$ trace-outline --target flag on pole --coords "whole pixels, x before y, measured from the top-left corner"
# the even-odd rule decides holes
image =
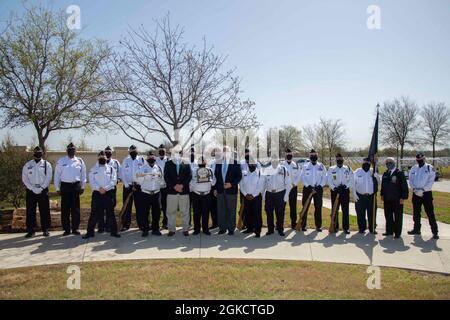
[[[379,103],[377,106],[377,112],[375,124],[373,131],[371,142],[370,144],[368,158],[369,158],[371,162],[375,162],[375,156],[377,155],[378,151],[378,141],[379,121]]]

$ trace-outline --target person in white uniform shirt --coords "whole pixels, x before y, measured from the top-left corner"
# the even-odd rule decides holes
[[[323,189],[326,183],[327,179],[327,172],[326,168],[322,163],[318,162],[318,154],[313,148],[309,154],[310,162],[306,163],[302,169],[301,174],[301,180],[303,184],[302,199],[302,205],[304,206],[309,195],[315,190],[316,193],[313,195],[314,209],[315,207],[314,215],[316,230],[317,232],[321,232],[322,222]],[[306,232],[307,217],[306,213],[302,222],[302,230]]]
[[[245,158],[240,161],[241,171],[244,172],[249,172],[249,168],[250,154],[250,149],[246,148],[245,147],[244,153],[244,157]],[[248,228],[247,223],[247,217],[244,209],[243,218],[243,228]],[[240,189],[240,205],[243,206],[244,204],[244,195]],[[256,162],[256,166],[258,170],[259,169],[261,168],[260,162]],[[253,155],[252,158],[254,158]]]
[[[246,228],[242,233],[249,233],[254,232],[256,239],[260,237],[262,225],[262,193],[264,192],[265,184],[265,176],[261,174],[261,169],[259,169],[257,163],[253,158],[249,158],[247,165],[242,171],[242,179],[240,183],[240,190],[243,195],[243,204],[242,202],[244,212],[243,214],[247,223]]]
[[[293,160],[293,154],[291,149],[287,148],[285,156],[285,160],[280,163],[285,166],[288,170],[291,180],[292,186],[289,195],[290,218],[291,224],[291,229],[295,229],[297,221],[297,205],[298,185],[300,178],[301,168]]]
[[[62,236],[68,236],[71,232],[76,235],[80,235],[79,229],[80,221],[80,195],[84,193],[86,182],[86,169],[84,161],[79,157],[75,157],[76,149],[74,144],[70,143],[67,147],[67,156],[60,158],[57,162],[55,170],[54,183],[56,191],[61,195],[61,221],[64,232]]]
[[[167,187],[165,182],[163,178],[161,182],[160,197],[160,205],[163,215],[162,223],[162,227],[163,229],[167,229],[167,213],[166,215],[167,207]],[[156,163],[162,170],[164,174],[164,171],[165,165],[168,160],[165,148],[163,144],[159,145],[158,156],[156,159]]]
[[[117,181],[119,181],[120,173],[121,175],[120,168],[120,163],[117,159],[113,159],[112,156],[113,149],[109,146],[108,145],[104,150],[105,151],[106,159],[106,164],[107,164],[113,167],[116,171],[117,177]],[[103,231],[110,232],[107,222],[106,211],[104,211],[104,214],[99,217],[98,226],[98,232],[102,234]],[[115,209],[117,202],[117,183],[113,190],[113,211],[114,213]]]
[[[375,230],[376,226],[374,223],[374,193],[378,190],[379,180],[379,176],[377,172],[373,173],[373,172],[369,158],[364,158],[361,168],[359,168],[354,172],[353,179],[353,197],[355,201],[355,208],[357,215],[357,220],[359,233],[364,233],[367,228],[367,221],[368,223],[369,232],[373,234],[378,234]]]
[[[139,170],[145,163],[145,159],[138,155],[138,151],[136,145],[131,145],[128,150],[129,152],[129,156],[123,160],[121,170],[122,174],[121,178],[123,183],[123,202],[125,202],[129,195],[133,192],[126,208],[121,218],[122,223],[122,227],[121,231],[125,231],[129,229],[131,224],[131,215],[133,203],[134,201],[135,208],[137,213],[139,211],[141,202],[140,199],[140,187],[135,180],[135,175]],[[142,228],[139,221],[137,218],[138,226],[141,230]]]
[[[410,186],[413,190],[412,202],[413,206],[413,212],[414,226],[413,230],[407,232],[411,235],[421,235],[421,209],[423,205],[426,212],[434,239],[439,239],[438,232],[438,228],[434,212],[432,189],[435,179],[436,174],[433,166],[425,162],[425,156],[420,152],[416,157],[417,164],[413,166],[409,174],[409,180]]]
[[[98,153],[98,162],[91,169],[89,173],[89,181],[92,191],[91,213],[88,221],[87,232],[83,237],[84,240],[95,236],[95,226],[97,222],[104,214],[106,211],[106,219],[112,236],[117,238],[121,236],[117,233],[117,224],[113,208],[113,203],[114,189],[117,183],[117,173],[114,167],[107,163],[107,158],[104,150]]]
[[[207,165],[206,159],[202,156],[199,160],[197,166],[193,168],[190,186],[190,190],[192,194],[192,204],[194,212],[194,235],[198,235],[202,231],[205,235],[210,235],[209,226],[209,209],[211,198],[211,192],[212,186],[214,186],[216,181],[212,170]]]
[[[142,236],[144,237],[148,236],[150,230],[149,219],[150,209],[152,220],[151,225],[152,235],[162,236],[159,228],[159,224],[161,212],[160,205],[160,190],[163,178],[163,170],[156,163],[155,154],[150,150],[147,155],[146,164],[140,168],[136,175],[136,180],[140,184],[142,193],[142,206],[137,214],[137,219],[139,219],[140,223],[143,227],[143,231]]]
[[[50,163],[42,158],[43,152],[41,148],[38,146],[33,149],[33,155],[34,159],[27,162],[24,166],[22,172],[22,180],[26,188],[26,238],[33,237],[36,224],[36,206],[39,206],[40,219],[41,229],[45,237],[49,236],[48,230],[51,224],[51,220],[49,204],[48,188],[52,178],[52,167]]]
[[[280,164],[278,155],[271,155],[271,166],[264,169],[263,173],[265,176],[265,185],[264,189],[265,195],[265,206],[267,217],[268,232],[265,235],[270,235],[274,233],[275,224],[274,223],[274,210],[276,217],[276,229],[280,236],[284,236],[284,228],[285,204],[288,200],[290,191],[292,184],[289,173],[286,167]]]
[[[344,165],[344,159],[339,152],[336,156],[336,165],[329,168],[327,175],[328,184],[330,188],[331,192],[331,198],[332,204],[334,204],[338,193],[339,195],[338,205],[336,209],[336,213],[335,224],[336,230],[339,230],[339,207],[341,207],[343,215],[342,216],[342,222],[343,232],[346,234],[350,234],[349,216],[350,188],[353,187],[353,172],[349,166]]]

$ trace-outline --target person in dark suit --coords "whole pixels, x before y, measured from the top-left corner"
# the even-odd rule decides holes
[[[384,203],[384,212],[386,220],[386,231],[382,236],[389,236],[394,235],[394,238],[400,238],[402,230],[403,214],[403,201],[408,199],[408,185],[404,173],[395,166],[395,160],[392,158],[387,158],[385,162],[387,170],[382,177],[381,190],[380,192],[381,198]]]
[[[221,158],[216,155],[216,159],[218,159],[214,165],[213,171],[216,178],[216,182],[214,194],[217,198],[217,210],[219,230],[219,234],[223,234],[228,230],[228,235],[233,235],[236,227],[236,209],[237,203],[238,185],[242,177],[241,165],[233,158],[229,147],[225,146],[223,149],[223,155]]]
[[[183,234],[189,237],[190,204],[189,197],[189,184],[192,177],[191,168],[189,164],[184,162],[181,158],[182,154],[182,148],[176,145],[172,150],[172,158],[165,164],[164,173],[164,177],[167,187],[167,213],[169,237],[175,235],[176,227],[176,216],[178,208],[182,215]]]

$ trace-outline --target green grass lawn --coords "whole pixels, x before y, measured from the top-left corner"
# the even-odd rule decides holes
[[[168,260],[142,260],[81,263],[81,290],[70,290],[66,288],[67,272],[67,265],[56,265],[0,270],[0,282],[2,286],[0,293],[0,299],[327,299],[450,299],[450,277],[445,275],[381,267],[381,289],[369,290],[366,285],[367,277],[367,266],[313,262],[292,261],[220,259],[172,259]]]

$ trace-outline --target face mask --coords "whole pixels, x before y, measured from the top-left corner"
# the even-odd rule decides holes
[[[366,172],[368,172],[370,168],[370,164],[368,163],[364,163],[362,166],[363,170]]]
[[[105,165],[106,163],[106,159],[104,158],[99,158],[98,161],[100,165]]]
[[[310,157],[310,161],[314,163],[318,160],[318,156],[317,155],[313,155],[311,156]]]
[[[271,163],[273,168],[276,168],[278,166],[279,162],[278,160],[272,160]]]
[[[248,164],[249,161],[249,155],[245,155],[245,159]]]
[[[387,169],[389,170],[393,170],[395,168],[395,164],[390,162],[386,164]]]
[[[194,154],[191,154],[190,157],[190,161],[193,162],[194,162]]]
[[[42,157],[42,153],[40,152],[35,152],[33,155],[36,160],[40,160]]]
[[[130,155],[134,160],[137,156],[137,152],[136,151],[132,151],[131,153],[130,151]]]
[[[218,160],[222,158],[222,153],[218,152],[216,152],[215,155],[215,159]]]
[[[151,158],[147,159],[147,162],[151,165],[153,165],[155,163],[155,159],[154,158]]]
[[[421,167],[424,165],[425,161],[423,160],[417,160],[418,165]]]
[[[174,159],[178,161],[179,159],[180,161],[181,155],[179,153],[175,153],[174,155]]]
[[[230,153],[228,152],[226,152],[223,154],[225,159],[229,159],[230,157]]]
[[[250,172],[254,172],[256,169],[256,165],[249,165],[249,170]]]
[[[205,165],[207,164],[203,163],[198,165],[200,166],[198,167],[203,168],[207,166]]]
[[[289,161],[291,161],[293,157],[293,156],[289,154],[289,155],[286,156],[286,159]]]
[[[109,151],[105,152],[105,154],[107,158],[111,158],[112,156],[112,152],[107,152]]]
[[[67,152],[67,153],[69,157],[73,157],[75,154],[75,149],[69,149]]]
[[[164,150],[160,150],[159,152],[159,156],[162,157],[166,156],[165,155],[165,151]]]
[[[342,166],[344,161],[342,160],[336,160],[336,162],[338,166]]]

